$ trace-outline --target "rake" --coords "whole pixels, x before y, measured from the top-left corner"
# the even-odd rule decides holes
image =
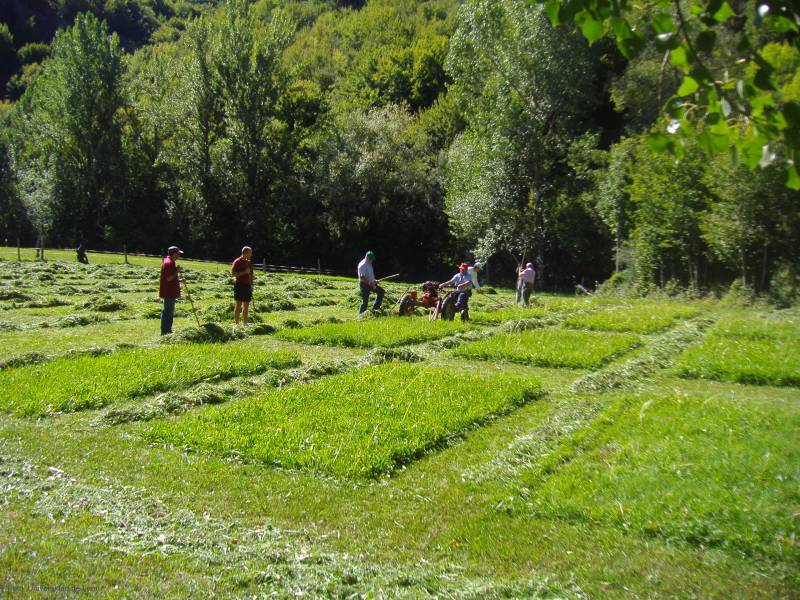
[[[186,290],[187,298],[189,301],[192,311],[194,317],[196,321],[198,328],[202,327],[197,314],[195,306],[189,286],[185,275],[181,280],[183,284],[184,289]]]

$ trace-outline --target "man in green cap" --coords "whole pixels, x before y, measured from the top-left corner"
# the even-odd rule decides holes
[[[367,251],[365,257],[359,262],[357,270],[360,286],[362,301],[359,310],[359,314],[365,312],[368,305],[370,293],[376,291],[376,298],[373,305],[373,310],[380,308],[385,292],[383,288],[377,285],[372,265],[376,255],[371,251]]]

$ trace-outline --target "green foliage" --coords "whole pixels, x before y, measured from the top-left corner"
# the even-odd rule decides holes
[[[306,468],[338,476],[359,479],[376,477],[388,473],[445,441],[474,423],[483,422],[493,415],[509,411],[541,394],[540,384],[533,379],[509,375],[485,375],[398,363],[389,363],[325,378],[308,384],[265,393],[232,405],[216,407],[183,420],[168,420],[152,424],[146,430],[146,437],[208,452],[292,468]]]
[[[484,360],[507,360],[524,364],[546,367],[591,368],[601,366],[615,356],[633,347],[638,344],[638,337],[632,334],[620,333],[605,333],[574,331],[566,329],[544,329],[526,331],[516,334],[502,334],[454,348],[453,353],[459,356]]]
[[[32,89],[27,91],[25,104],[30,106],[29,137],[22,141],[21,166],[26,170],[32,170],[28,195],[28,207],[37,206],[32,218],[42,237],[46,234],[52,219],[60,221],[59,236],[74,239],[81,234],[94,241],[100,236],[101,214],[111,208],[118,199],[124,203],[118,207],[126,215],[123,196],[124,173],[118,113],[124,103],[122,85],[122,56],[117,36],[109,35],[107,26],[89,13],[76,18],[74,27],[59,33],[53,41],[51,57]],[[49,184],[44,186],[37,183],[41,178]]]
[[[572,327],[584,328],[601,331],[627,331],[646,334],[660,331],[672,325],[679,319],[683,320],[697,315],[699,310],[689,306],[663,303],[656,305],[640,304],[627,306],[615,307],[587,314],[574,316],[567,318],[565,324]]]
[[[277,335],[284,339],[312,344],[323,344],[350,347],[390,347],[433,340],[464,331],[469,326],[459,321],[449,321],[439,320],[430,322],[425,319],[392,317],[362,321],[339,323],[324,323],[302,328],[293,328],[280,331]]]
[[[295,366],[300,363],[296,355],[288,352],[267,353],[229,345],[219,345],[170,345],[160,348],[123,350],[101,357],[85,356],[59,359],[49,363],[0,371],[0,379],[4,392],[0,405],[0,410],[26,416],[33,416],[97,408],[122,399],[151,394],[162,391],[183,388],[212,377],[221,378],[257,373],[269,369]]]
[[[608,33],[613,34],[620,52],[627,58],[635,58],[647,46],[648,38],[683,75],[681,86],[664,107],[671,120],[667,129],[669,136],[659,132],[650,138],[655,148],[672,151],[679,159],[684,156],[686,144],[697,144],[710,155],[730,149],[751,168],[770,165],[786,148],[786,185],[795,190],[800,189],[800,177],[796,163],[800,142],[800,104],[781,95],[775,84],[776,65],[770,52],[759,48],[759,29],[770,30],[776,36],[790,35],[795,49],[800,50],[800,10],[793,0],[771,0],[759,3],[749,25],[730,35],[727,28],[734,19],[747,20],[746,11],[756,9],[753,3],[734,4],[736,10],[725,0],[707,0],[685,8],[668,0],[659,0],[644,13],[648,28],[635,28],[635,21],[641,8],[609,0],[535,0],[546,5],[546,10],[554,24],[575,21],[589,42],[594,43]]]

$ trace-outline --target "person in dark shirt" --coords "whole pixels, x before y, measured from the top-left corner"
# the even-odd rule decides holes
[[[76,250],[77,258],[78,262],[85,264],[90,264],[86,253],[86,249],[84,243],[80,243]]]
[[[167,256],[163,259],[161,268],[159,296],[163,299],[164,304],[161,316],[161,335],[172,333],[174,315],[176,299],[180,297],[180,280],[179,275],[180,267],[177,266],[176,261],[184,253],[176,246],[170,246],[167,250]]]
[[[253,286],[253,275],[252,248],[248,246],[244,246],[239,257],[234,260],[231,267],[231,271],[234,278],[234,298],[235,302],[234,317],[235,322],[238,326],[241,317],[245,326],[248,326],[248,318],[249,304],[252,300]]]

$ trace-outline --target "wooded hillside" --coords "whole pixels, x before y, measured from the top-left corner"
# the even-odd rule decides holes
[[[443,276],[462,260],[488,259],[493,278],[510,278],[519,259],[535,261],[544,286],[561,289],[606,280],[640,294],[659,288],[723,289],[735,280],[789,303],[798,295],[800,193],[786,186],[785,164],[793,157],[780,140],[742,148],[709,155],[707,137],[682,138],[679,161],[653,144],[653,131],[692,127],[691,113],[677,121],[662,114],[672,94],[692,99],[681,63],[665,53],[654,10],[631,10],[642,44],[635,54],[622,53],[613,36],[601,32],[590,46],[586,23],[553,25],[549,7],[525,0],[371,0],[367,2],[232,0],[218,3],[182,0],[54,0],[22,3],[8,0],[0,4],[0,51],[6,102],[2,106],[0,235],[12,242],[115,248],[154,252],[177,242],[194,255],[228,259],[246,242],[256,248],[256,259],[322,265],[348,272],[367,247],[378,253],[380,268],[421,277]],[[760,49],[773,89],[756,101],[791,107],[800,100],[798,30],[760,24],[755,1],[727,2],[711,43],[696,49],[708,69],[725,69],[745,39]],[[676,3],[668,17],[701,29],[694,2]],[[724,130],[747,133],[748,122],[730,117]]]

